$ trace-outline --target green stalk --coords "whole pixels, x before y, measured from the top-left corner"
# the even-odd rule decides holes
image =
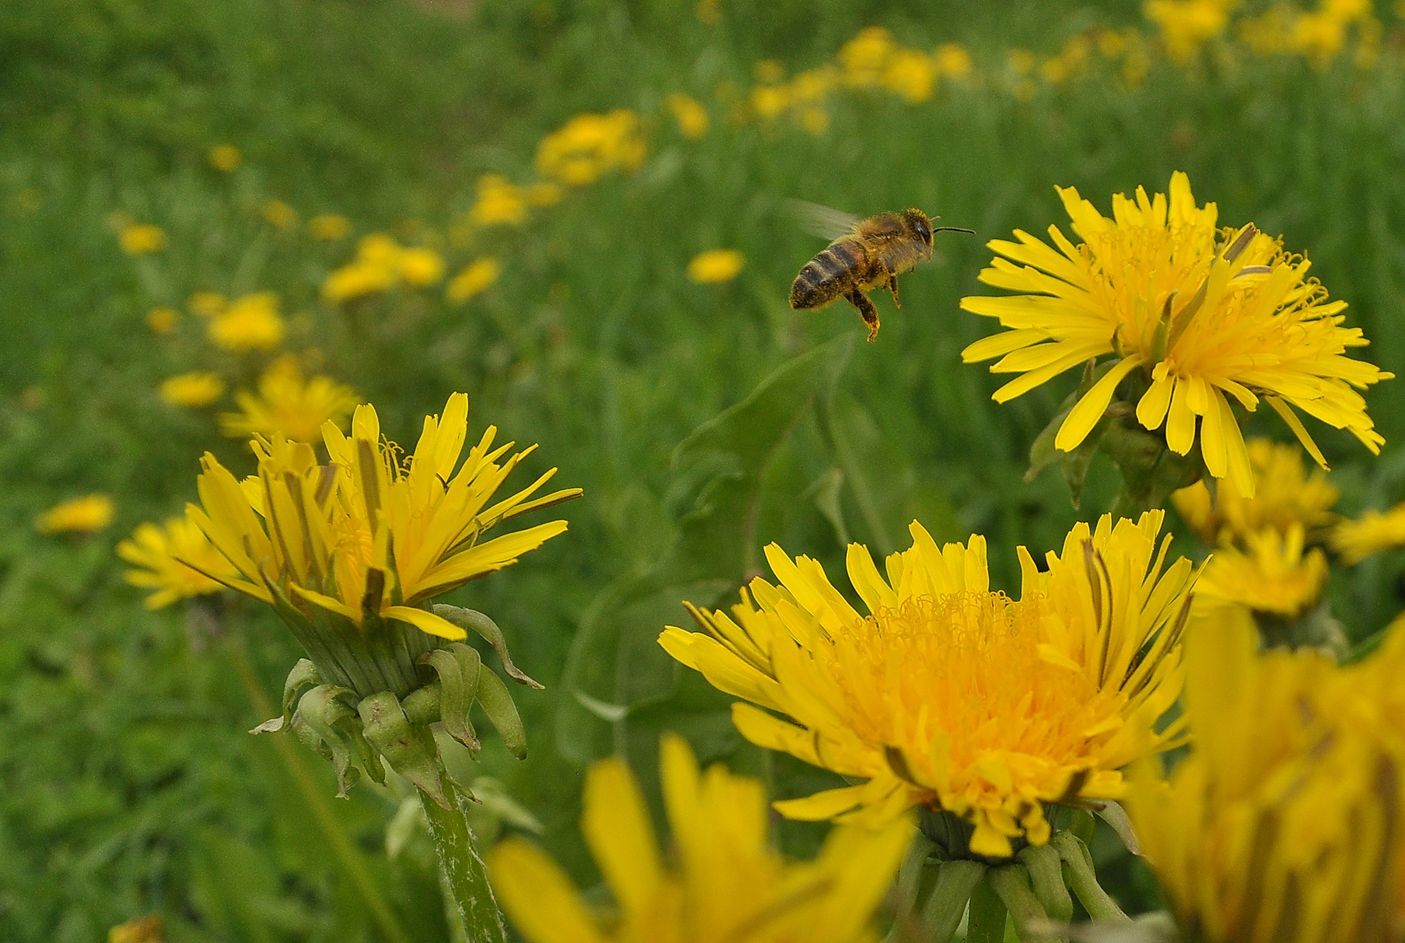
[[[983,883],[982,878],[987,872],[987,867],[974,861],[952,860],[939,863],[936,883],[922,910],[922,927],[930,933],[932,943],[948,943],[954,936],[972,898],[974,889]]]
[[[1017,936],[1020,940],[1035,939],[1030,930],[1047,922],[1048,914],[1033,892],[1025,866],[1016,863],[989,870],[987,878],[988,882],[1008,910],[1014,921]]]
[[[966,939],[967,943],[1003,943],[1007,916],[1007,908],[992,886],[988,871],[986,878],[978,882],[972,892],[970,900],[968,926]]]
[[[467,801],[456,784],[444,774],[446,788],[455,808],[445,809],[420,789],[419,796],[429,824],[429,830],[445,882],[455,903],[470,943],[506,943],[505,929],[488,880],[486,866],[476,848],[473,834],[467,818]]]
[[[1049,841],[1057,850],[1062,861],[1067,886],[1075,895],[1093,920],[1127,923],[1131,920],[1107,892],[1098,883],[1090,854],[1084,844],[1069,832],[1059,832]]]
[[[331,848],[334,861],[365,904],[372,919],[385,939],[394,943],[409,943],[410,937],[399,922],[358,850],[338,823],[321,789],[304,762],[298,748],[289,736],[273,736],[260,739],[272,743],[279,758],[309,811],[313,821]],[[268,699],[253,670],[242,637],[232,631],[228,637],[233,666],[258,717],[265,718],[281,713]]]

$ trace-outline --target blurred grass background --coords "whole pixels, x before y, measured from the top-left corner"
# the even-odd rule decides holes
[[[1250,220],[1312,256],[1315,271],[1373,341],[1365,357],[1397,372],[1405,359],[1399,300],[1405,293],[1405,103],[1399,11],[1377,4],[1373,59],[1361,61],[1359,37],[1330,58],[1244,54],[1244,45],[1209,46],[1184,64],[1165,55],[1138,2],[903,7],[867,2],[549,2],[505,5],[397,0],[58,0],[0,6],[0,478],[0,783],[0,939],[84,941],[140,914],[162,913],[170,940],[369,940],[391,938],[334,866],[274,745],[243,733],[262,718],[249,686],[274,699],[297,648],[269,613],[238,605],[145,611],[112,552],[135,524],[175,514],[191,496],[201,451],[247,468],[243,445],[220,436],[208,414],[175,409],[155,394],[165,376],[205,367],[248,386],[259,361],[212,350],[191,327],[154,337],[145,314],[199,292],[279,292],[296,348],[379,407],[386,430],[403,444],[454,389],[471,393],[473,429],[493,422],[587,495],[565,509],[572,530],[511,570],[456,594],[506,628],[517,660],[549,689],[520,695],[533,753],[520,764],[489,743],[479,768],[543,825],[542,841],[588,882],[592,873],[576,828],[578,770],[604,753],[623,750],[648,782],[660,729],[683,729],[705,755],[772,778],[776,795],[793,795],[819,775],[740,744],[717,692],[675,671],[653,640],[662,625],[687,618],[678,601],[726,602],[772,540],[837,566],[847,539],[896,550],[917,516],[942,540],[987,533],[995,569],[1012,585],[1015,544],[1051,548],[1078,516],[1055,473],[1022,483],[1027,448],[1073,380],[995,407],[993,378],[958,355],[989,326],[956,310],[989,257],[984,241],[1062,221],[1053,185],[1075,185],[1099,206],[1139,185],[1161,191],[1178,168],[1230,224]],[[937,261],[903,278],[903,310],[878,297],[884,328],[872,346],[847,308],[797,315],[785,305],[790,278],[821,245],[786,213],[790,197],[863,213],[918,205],[979,236],[940,235]],[[325,212],[461,260],[490,254],[504,262],[500,281],[463,305],[432,291],[386,295],[343,312],[319,298],[323,278],[353,255],[353,241],[319,242],[267,218],[274,199],[303,219]],[[576,115],[619,109],[640,115],[646,156],[510,226],[458,233],[484,173],[527,182],[539,140]],[[869,26],[884,26],[907,48],[959,44],[976,67],[912,103],[884,88],[842,88],[823,98],[824,126],[757,118],[748,96],[769,77],[820,67]],[[329,807],[366,862],[407,939],[447,938],[427,849],[393,827],[396,796],[361,788]],[[1390,445],[1378,460],[1341,436],[1320,433],[1348,513],[1405,498],[1405,409],[1394,383],[1374,391],[1370,410]],[[1332,589],[1357,638],[1376,630],[1401,609],[1398,555],[1336,575]],[[34,516],[62,499],[98,490],[115,496],[116,523],[94,536],[40,536]],[[1149,57],[1138,81],[1074,45],[1131,28],[1147,36]],[[739,250],[746,264],[736,280],[711,286],[684,277],[689,259],[714,247]],[[160,225],[167,249],[134,259],[117,248],[123,220]],[[665,103],[681,91],[708,109],[706,134],[682,135]],[[235,145],[243,164],[229,174],[208,165],[210,147]],[[1102,468],[1090,484],[1086,514],[1106,506],[1113,483]],[[1151,900],[1122,864],[1111,881],[1142,907]],[[326,764],[296,747],[324,795],[333,791]],[[785,841],[802,851],[816,832],[788,826]]]

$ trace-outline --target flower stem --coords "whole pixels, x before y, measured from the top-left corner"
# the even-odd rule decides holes
[[[971,861],[953,860],[939,863],[936,883],[922,910],[922,926],[929,932],[932,943],[948,943],[954,935],[972,897],[973,892],[987,871],[984,865]]]
[[[1067,831],[1056,833],[1050,842],[1057,850],[1062,861],[1067,886],[1075,895],[1093,920],[1115,921],[1125,923],[1131,920],[1098,883],[1088,848],[1075,836]]]
[[[985,879],[979,881],[973,889],[970,900],[967,936],[967,943],[1003,943],[1007,914],[1007,908],[992,886],[987,872]]]
[[[454,808],[446,809],[421,790],[419,794],[444,879],[456,905],[470,943],[505,943],[506,938],[503,923],[488,880],[486,866],[476,848],[473,834],[467,818],[467,801],[459,787],[445,776],[446,788]]]
[[[409,943],[409,937],[387,902],[361,854],[338,823],[321,788],[306,765],[292,737],[273,736],[260,739],[272,743],[279,758],[331,850],[335,862],[365,904],[372,919],[385,939],[394,943]],[[235,631],[227,636],[231,662],[258,717],[268,717],[278,713],[261,686],[250,663],[243,638]]]
[[[1039,931],[1031,929],[1046,924],[1049,916],[1032,890],[1028,873],[1024,865],[1014,864],[992,869],[987,873],[987,881],[1008,910],[1015,923],[1016,935],[1022,940],[1034,938],[1031,934]]]

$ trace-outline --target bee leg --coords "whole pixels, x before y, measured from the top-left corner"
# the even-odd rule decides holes
[[[857,309],[869,329],[867,341],[874,342],[878,333],[880,324],[877,309],[862,291],[854,290],[845,294],[844,298]]]
[[[888,278],[887,287],[891,294],[894,301],[895,308],[901,308],[901,303],[899,298],[897,277],[896,273],[889,271]]]

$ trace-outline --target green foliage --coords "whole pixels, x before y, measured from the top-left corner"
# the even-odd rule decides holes
[[[1365,356],[1387,367],[1405,363],[1398,299],[1405,293],[1405,86],[1396,67],[1317,70],[1295,59],[1154,69],[1140,89],[1101,77],[1016,98],[993,88],[954,83],[920,106],[860,90],[833,97],[826,134],[728,120],[759,59],[776,58],[792,72],[824,63],[862,26],[883,22],[915,46],[960,40],[979,61],[998,62],[1012,43],[1049,53],[1085,27],[1136,23],[1139,3],[1003,7],[724,2],[715,25],[680,16],[678,4],[56,0],[0,5],[0,286],[6,342],[0,361],[0,655],[0,939],[88,942],[124,919],[161,911],[171,940],[381,940],[270,740],[243,733],[262,717],[235,669],[231,630],[247,641],[254,685],[272,702],[298,651],[273,618],[248,606],[223,613],[147,613],[121,577],[112,546],[139,522],[174,514],[190,497],[201,451],[247,469],[243,446],[220,438],[209,415],[180,412],[156,399],[154,385],[177,371],[216,366],[246,385],[258,364],[213,353],[192,315],[167,339],[148,335],[145,312],[201,291],[279,291],[293,323],[290,346],[321,351],[327,369],[378,405],[387,434],[404,445],[453,389],[472,393],[471,425],[539,446],[520,478],[560,466],[559,481],[587,492],[563,510],[572,530],[505,573],[469,585],[449,601],[491,614],[542,693],[514,687],[530,750],[519,763],[487,729],[476,767],[543,825],[543,843],[587,884],[596,878],[575,825],[581,767],[608,753],[624,753],[651,792],[659,731],[682,730],[705,760],[727,758],[792,797],[829,780],[740,743],[721,695],[672,663],[654,641],[662,627],[688,618],[680,603],[729,605],[771,541],[837,568],[854,539],[882,554],[904,546],[914,517],[942,541],[985,532],[993,548],[1050,549],[1077,517],[1058,473],[1023,482],[1031,447],[1075,377],[997,408],[989,398],[998,381],[959,355],[990,326],[956,309],[990,255],[983,242],[1060,219],[1053,184],[1074,184],[1104,209],[1112,192],[1164,185],[1181,168],[1227,221],[1252,221],[1312,254],[1314,269],[1373,341]],[[918,205],[980,235],[940,234],[937,261],[904,277],[902,311],[877,292],[884,328],[873,346],[848,308],[796,313],[785,304],[788,281],[821,245],[787,218],[792,196],[859,212]],[[461,249],[447,235],[485,171],[527,180],[537,140],[574,114],[621,107],[648,114],[649,159],[636,173],[615,175]],[[268,226],[257,207],[275,197],[302,214],[345,213],[359,233],[389,231],[436,244],[455,260],[492,252],[507,262],[501,282],[466,305],[450,306],[437,291],[373,299],[340,316],[317,301],[321,279],[353,250]],[[403,796],[365,784],[337,803],[329,766],[297,746],[339,829],[350,837],[409,939],[448,938],[425,836],[397,820],[394,857],[385,834]],[[1373,392],[1370,410],[1391,446],[1377,461],[1344,436],[1321,435],[1351,512],[1405,498],[1405,411],[1394,383]],[[1376,632],[1401,606],[1399,556],[1373,560],[1334,581],[1354,641]],[[99,489],[116,496],[119,520],[95,537],[43,538],[32,517],[60,499]],[[117,250],[111,213],[161,224],[172,244],[161,256],[128,259]],[[722,246],[742,251],[747,268],[727,285],[693,285],[682,273],[694,253]],[[678,136],[658,105],[679,89],[708,105],[713,129],[697,141]],[[1085,514],[1107,505],[1116,486],[1109,466],[1094,460],[1083,481]],[[1137,904],[1152,900],[1146,877],[1117,858],[1115,886]],[[246,166],[226,176],[205,165],[209,146],[237,144]],[[1008,549],[992,556],[993,579],[1011,588],[1016,560]],[[816,830],[788,825],[787,848],[813,847]]]

